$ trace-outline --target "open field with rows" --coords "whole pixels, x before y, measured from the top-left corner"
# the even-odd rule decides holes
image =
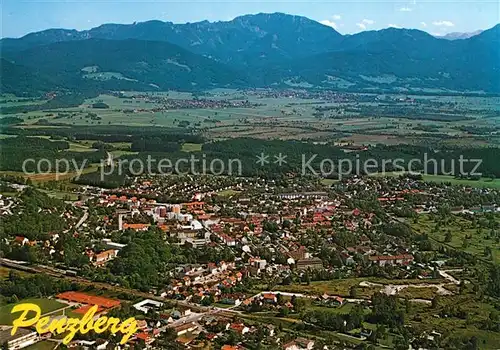
[[[207,92],[201,96],[179,92],[145,93],[125,93],[121,96],[102,95],[86,101],[77,107],[14,114],[23,119],[27,128],[36,128],[41,120],[63,125],[120,125],[169,127],[182,126],[202,131],[205,136],[215,139],[241,137],[293,139],[327,141],[333,140],[358,144],[407,144],[438,143],[451,146],[499,146],[500,142],[498,131],[500,127],[499,97],[384,95],[352,94],[346,98],[333,101],[316,98],[290,98],[282,96],[269,97],[264,94],[219,89]],[[208,99],[215,101],[248,101],[253,107],[195,108],[165,108],[164,101],[194,101]],[[10,105],[27,103],[20,99],[11,99]],[[94,103],[104,103],[110,108],[93,108]],[[375,106],[382,110],[375,115],[371,114]],[[472,134],[468,129],[475,130]]]

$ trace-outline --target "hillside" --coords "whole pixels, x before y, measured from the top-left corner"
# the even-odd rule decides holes
[[[315,85],[320,84],[330,84],[337,85],[339,78],[344,79],[343,84],[368,85],[376,84],[381,87],[436,88],[464,91],[468,90],[500,92],[500,50],[497,26],[468,40],[450,41],[435,38],[422,31],[391,28],[379,31],[365,32],[346,38],[335,51],[317,55],[304,60],[296,61],[282,69],[283,72],[296,72],[297,76],[296,80]]]
[[[6,52],[20,51],[30,48],[65,41],[83,40],[92,38],[116,40],[136,39],[150,41],[163,41],[175,44],[195,53],[207,56],[222,62],[237,64],[242,64],[249,59],[257,58],[276,59],[301,57],[320,52],[332,47],[342,39],[342,35],[331,28],[305,17],[288,15],[280,13],[268,14],[262,14],[240,16],[230,21],[209,22],[205,21],[193,23],[177,24],[155,20],[131,24],[105,24],[87,31],[82,31],[58,29],[51,29],[36,33],[29,34],[19,39],[5,39],[1,40],[2,49]]]
[[[66,41],[37,47],[17,53],[11,53],[8,58],[13,62],[28,68],[35,74],[43,74],[53,77],[54,81],[71,88],[75,88],[79,85],[99,87],[105,89],[180,89],[207,88],[218,86],[245,84],[235,73],[226,67],[214,61],[187,51],[175,45],[164,42],[155,42],[135,40],[112,40],[91,39],[80,41]]]
[[[9,92],[19,96],[35,94],[40,94],[47,91],[58,88],[57,83],[46,76],[36,73],[28,68],[11,62],[5,59],[1,58],[0,63],[1,78],[0,81],[0,91],[5,92]]]
[[[331,28],[304,17],[276,13],[240,16],[228,22],[203,22],[180,24],[157,21],[129,24],[105,24],[87,31],[52,29],[27,35],[19,39],[1,39],[2,56],[17,67],[22,66],[21,76],[33,75],[50,78],[52,89],[109,89],[113,90],[202,89],[213,87],[246,87],[291,86],[332,88],[401,90],[399,89],[439,89],[443,90],[500,92],[500,24],[468,39],[448,40],[434,37],[423,31],[392,28],[343,36]],[[8,84],[3,84],[5,91],[20,91],[27,85],[14,79]],[[12,76],[14,66],[4,65],[3,74]]]

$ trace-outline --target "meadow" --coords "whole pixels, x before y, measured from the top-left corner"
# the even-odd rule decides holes
[[[490,236],[490,230],[477,228],[470,220],[457,216],[452,216],[448,222],[439,224],[426,214],[418,215],[418,221],[411,224],[413,229],[417,232],[427,234],[436,241],[452,247],[456,249],[465,251],[472,254],[481,259],[487,261],[491,261],[495,263],[500,263],[500,243]],[[445,242],[446,232],[451,232],[451,242]],[[486,256],[485,251],[486,248],[491,248],[491,256]],[[496,221],[500,224],[500,218],[496,217]]]
[[[55,312],[64,308],[68,306],[67,304],[64,304],[52,299],[40,298],[23,299],[17,303],[10,304],[4,305],[0,307],[0,325],[12,325],[13,320],[17,318],[19,314],[11,314],[11,310],[16,304],[25,303],[30,303],[38,305],[41,309],[43,314]]]
[[[443,175],[423,174],[422,177],[424,181],[429,182],[450,184],[455,185],[474,188],[483,188],[500,189],[500,179],[482,178],[477,180],[467,179],[459,179],[452,176],[447,175]],[[381,176],[394,177],[400,176],[405,174],[405,172],[388,172],[384,173],[376,173],[371,176]]]
[[[293,284],[274,287],[277,290],[285,292],[300,293],[317,296],[325,294],[332,295],[338,295],[344,297],[352,297],[350,293],[352,288],[355,288],[356,292],[356,298],[369,298],[375,293],[380,292],[384,285],[404,285],[437,284],[445,282],[441,279],[429,280],[424,281],[419,279],[388,279],[372,277],[368,277],[364,278],[361,277],[357,278],[352,278],[327,281],[314,281],[307,285],[303,284]],[[359,285],[363,282],[368,282],[380,285],[361,286]],[[410,296],[413,289],[405,293]],[[419,298],[421,294],[413,296],[411,298]],[[424,288],[415,288],[415,290],[422,289]]]
[[[11,176],[20,177],[31,180],[34,183],[43,183],[53,181],[66,181],[70,180],[75,177],[79,173],[75,172],[69,172],[66,174],[60,174],[49,172],[51,173],[29,174],[25,174],[24,172],[16,171],[0,171],[0,175],[7,175]],[[86,174],[95,172],[99,168],[98,164],[91,164],[82,170],[82,174]]]
[[[73,125],[119,125],[173,127],[188,122],[188,128],[199,130],[210,139],[220,139],[241,137],[294,139],[328,141],[335,140],[358,144],[410,144],[433,143],[451,145],[500,146],[500,137],[492,132],[500,128],[500,118],[497,105],[499,97],[431,96],[380,95],[350,94],[349,100],[336,102],[310,98],[272,97],[232,90],[209,90],[201,97],[216,100],[245,100],[258,105],[248,108],[218,108],[162,109],[162,104],[154,101],[154,97],[166,97],[170,99],[194,99],[194,94],[173,91],[149,93],[128,92],[123,94],[123,98],[105,94],[88,100],[78,107],[15,114],[23,120],[27,127],[35,127],[43,119],[53,123]],[[387,102],[396,109],[401,109],[401,116],[379,114],[371,115],[364,112],[387,107]],[[430,109],[440,115],[462,116],[453,122],[442,120],[429,120],[426,115]],[[103,109],[91,107],[96,102],[106,103],[110,108]],[[468,133],[469,128],[483,128],[485,133]],[[417,116],[409,118],[403,114],[409,111]],[[96,114],[98,118],[89,118],[88,114]],[[318,114],[319,107],[327,111]],[[80,149],[75,145],[74,150]],[[420,110],[422,117],[418,117]]]
[[[47,340],[43,340],[43,341],[38,342],[29,346],[23,349],[30,350],[52,350],[57,348],[58,347],[58,343],[51,341]]]

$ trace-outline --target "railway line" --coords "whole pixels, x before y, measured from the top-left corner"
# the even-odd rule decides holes
[[[154,300],[162,302],[167,302],[174,303],[175,305],[189,308],[193,311],[203,313],[212,311],[211,307],[206,307],[191,303],[182,301],[176,301],[152,294],[109,284],[104,282],[94,282],[80,276],[75,275],[76,272],[72,270],[64,270],[42,265],[32,265],[28,266],[8,259],[0,258],[0,265],[13,269],[33,274],[37,274],[42,273],[55,278],[64,279],[83,285],[89,285],[99,289],[107,290],[120,293],[128,294],[137,297]]]

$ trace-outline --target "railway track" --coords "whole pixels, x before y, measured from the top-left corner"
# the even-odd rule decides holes
[[[211,311],[210,307],[206,307],[182,301],[177,301],[152,294],[109,284],[104,282],[96,282],[77,276],[68,275],[67,271],[46,266],[34,265],[28,266],[6,259],[0,258],[0,265],[13,269],[29,273],[36,274],[42,273],[55,278],[64,279],[83,285],[89,285],[99,289],[109,290],[115,292],[127,294],[142,298],[155,300],[157,301],[174,303],[175,305],[189,308],[193,311],[203,313]]]

